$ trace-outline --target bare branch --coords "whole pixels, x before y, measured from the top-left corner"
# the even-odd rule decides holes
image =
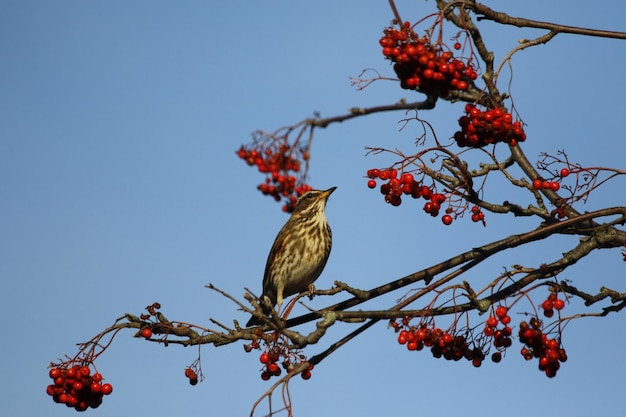
[[[342,122],[354,118],[380,112],[403,110],[427,110],[435,108],[436,97],[427,97],[426,101],[407,103],[404,99],[394,104],[378,106],[366,108],[358,107],[354,107],[350,109],[348,114],[326,118],[310,119],[306,119],[304,123],[310,126],[324,128],[333,123]]]
[[[518,27],[526,27],[544,29],[548,30],[552,32],[574,34],[587,36],[611,38],[616,39],[626,39],[626,32],[610,31],[572,26],[540,21],[510,16],[504,13],[495,11],[483,4],[472,1],[462,1],[458,2],[451,2],[450,5],[460,4],[467,8],[472,10],[478,15],[477,20],[490,20],[501,24],[512,25]]]

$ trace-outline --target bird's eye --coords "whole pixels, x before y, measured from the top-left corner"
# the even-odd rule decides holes
[[[315,195],[313,193],[309,193],[306,195],[307,198],[311,198]]]

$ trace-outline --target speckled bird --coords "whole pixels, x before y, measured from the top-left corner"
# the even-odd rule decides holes
[[[303,194],[297,201],[293,212],[278,234],[272,246],[267,261],[263,281],[263,290],[261,298],[267,297],[272,306],[278,305],[279,311],[285,298],[309,290],[314,282],[320,275],[324,268],[330,255],[332,243],[332,232],[325,215],[325,209],[328,198],[337,187],[333,187],[325,191],[311,190]],[[259,325],[260,321],[254,316],[248,321],[247,326]],[[263,313],[269,314],[270,310]]]

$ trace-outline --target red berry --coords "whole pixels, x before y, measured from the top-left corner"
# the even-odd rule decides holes
[[[542,303],[542,308],[545,310],[551,310],[554,306],[554,304],[552,300],[548,299]]]
[[[557,310],[562,310],[564,307],[564,301],[560,299],[555,299],[553,302],[554,308]]]
[[[306,370],[301,373],[301,376],[303,380],[307,380],[311,378],[311,374],[310,370]]]
[[[146,339],[150,339],[152,336],[152,331],[151,329],[146,327],[141,330],[141,335]]]
[[[268,354],[269,353],[263,352],[260,356],[259,360],[260,360],[261,363],[266,364],[270,362],[270,358]]]
[[[560,184],[557,182],[551,182],[550,184],[550,188],[554,191],[558,191],[560,188]]]
[[[548,366],[550,363],[550,361],[548,357],[546,356],[541,356],[539,360],[539,369],[541,370],[545,370]]]
[[[378,177],[380,174],[380,170],[374,168],[367,171],[367,175],[368,177],[373,179]]]
[[[101,391],[104,395],[108,395],[112,393],[113,389],[112,385],[108,383],[106,383],[102,385]]]
[[[533,358],[533,354],[531,350],[530,351],[527,347],[523,347],[520,352],[524,358],[526,360],[530,360]]]
[[[78,365],[76,365],[71,368],[67,370],[67,377],[71,378],[75,378],[76,376],[76,374],[80,368]]]
[[[408,339],[408,336],[409,332],[405,330],[401,330],[398,336],[398,343],[401,344],[406,344]]]
[[[423,198],[427,200],[430,200],[432,196],[432,192],[428,186],[423,185],[420,189],[420,193]]]
[[[98,382],[92,382],[91,386],[90,384],[90,389],[92,393],[100,393],[102,390],[102,385]],[[93,381],[93,378],[92,379]]]
[[[562,168],[560,172],[561,177],[567,177],[570,173],[569,169],[565,168]]]
[[[543,180],[542,180],[538,178],[532,181],[533,188],[537,190],[541,189],[543,185]]]
[[[440,193],[436,193],[431,196],[433,202],[438,204],[442,204],[446,199],[445,195]]]
[[[498,323],[498,321],[496,317],[492,316],[490,316],[487,320],[486,322],[487,326],[492,327],[496,327]]]
[[[421,329],[416,332],[415,333],[416,340],[419,341],[417,342],[423,341],[426,339],[427,335],[426,331],[423,329]]]
[[[103,381],[102,380],[102,375],[99,373],[94,373],[92,377],[92,381],[97,382]]]
[[[367,184],[367,186],[371,189],[375,188],[377,184],[375,180],[374,179],[370,179]]]
[[[87,366],[82,366],[79,370],[80,375],[85,378],[89,376],[90,374],[90,368]]]
[[[407,348],[409,351],[413,351],[418,350],[419,344],[420,343],[414,340],[412,341],[407,343]]]
[[[461,49],[461,45],[462,46],[459,42],[456,42],[453,46],[455,50],[457,50]]]
[[[444,224],[445,225],[450,225],[452,222],[453,221],[452,216],[451,216],[447,214],[443,216],[442,217],[442,221]]]
[[[62,371],[58,368],[51,368],[49,371],[49,376],[50,378],[55,379],[61,376]]]
[[[414,178],[413,174],[409,173],[404,173],[401,175],[400,182],[402,184],[412,184],[414,180]]]
[[[503,317],[507,316],[508,310],[509,309],[503,306],[498,306],[496,309],[495,313],[497,317],[498,317],[501,321]]]
[[[393,40],[385,36],[380,39],[379,42],[382,47],[389,47],[393,45]]]

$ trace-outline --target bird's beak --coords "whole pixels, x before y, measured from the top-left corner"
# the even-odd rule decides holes
[[[324,191],[323,192],[324,198],[326,198],[327,199],[330,195],[331,194],[337,189],[337,187],[333,187],[328,189]]]

